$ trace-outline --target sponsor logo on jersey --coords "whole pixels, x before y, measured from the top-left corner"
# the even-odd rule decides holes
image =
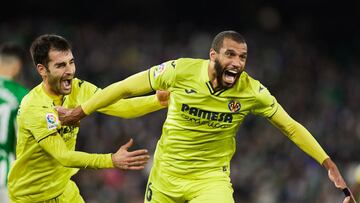
[[[204,110],[194,107],[190,107],[190,106],[186,104],[182,104],[182,108],[181,111],[186,112],[191,115],[201,118],[210,120],[223,122],[232,123],[233,116],[229,113],[225,113],[213,112]]]
[[[240,102],[238,101],[232,100],[228,103],[228,107],[231,112],[238,112],[240,110],[241,106]]]
[[[207,125],[208,127],[215,128],[227,128],[231,127],[233,117],[231,113],[224,113],[208,111],[204,110],[194,107],[192,107],[187,104],[182,104],[181,111],[184,112],[181,116],[188,121],[194,124],[195,125]]]
[[[160,75],[165,71],[166,67],[164,63],[161,64],[155,68],[154,74],[154,78],[158,77]]]
[[[46,119],[48,130],[56,129],[57,128],[59,124],[59,120],[58,119],[54,113],[47,113],[46,115]]]

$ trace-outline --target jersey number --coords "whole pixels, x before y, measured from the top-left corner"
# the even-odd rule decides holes
[[[150,182],[147,187],[146,196],[147,201],[149,201],[150,202],[152,198],[152,191],[150,187],[152,183]]]

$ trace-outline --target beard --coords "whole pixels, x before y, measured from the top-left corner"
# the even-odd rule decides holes
[[[232,68],[223,67],[217,59],[215,59],[215,61],[214,68],[216,73],[216,77],[218,85],[217,89],[228,89],[234,86],[236,83],[242,72],[242,70],[238,71],[236,75],[234,74],[232,74],[232,76],[234,79],[235,80],[231,83],[226,82],[223,78],[227,76],[226,75],[230,74],[229,72]]]
[[[49,70],[48,73],[47,82],[53,93],[55,93],[57,95],[67,95],[71,93],[71,88],[70,90],[68,89],[63,88],[62,79],[61,77],[52,75]]]

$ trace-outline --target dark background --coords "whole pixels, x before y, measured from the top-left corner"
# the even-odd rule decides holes
[[[54,33],[64,36],[72,43],[77,67],[77,77],[87,80],[101,87],[107,86],[132,74],[168,60],[184,57],[207,58],[212,38],[222,30],[235,30],[243,34],[247,40],[249,52],[247,71],[250,75],[259,80],[269,89],[291,116],[304,125],[313,135],[338,165],[349,185],[355,185],[355,170],[359,161],[360,118],[359,45],[359,19],[360,1],[286,1],[282,0],[272,1],[142,1],[138,0],[108,1],[27,1],[9,1],[7,6],[2,5],[0,15],[0,42],[15,41],[28,49],[32,40],[41,34]],[[232,180],[236,202],[257,203],[300,203],[341,202],[342,195],[327,178],[327,172],[317,163],[301,151],[263,118],[248,116],[238,134],[238,147],[232,162]],[[153,154],[157,140],[160,136],[162,123],[166,115],[166,109],[140,118],[128,120],[96,114],[84,119],[78,138],[78,150],[97,153],[113,152],[132,136],[136,142],[136,148],[147,147]],[[116,202],[135,203],[142,202],[147,178],[151,164],[148,169],[141,172],[125,172],[117,170],[82,170],[74,177],[86,202]],[[29,61],[19,81],[30,89],[40,82],[40,78]]]

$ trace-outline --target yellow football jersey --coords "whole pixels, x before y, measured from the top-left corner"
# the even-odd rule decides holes
[[[16,159],[10,171],[8,184],[10,197],[13,202],[37,202],[51,199],[61,194],[72,176],[79,170],[76,168],[109,168],[113,167],[111,158],[111,154],[89,154],[81,152],[73,153],[66,163],[62,164],[42,148],[39,143],[43,144],[53,142],[47,137],[55,134],[57,137],[59,134],[65,143],[68,150],[74,151],[79,127],[61,126],[57,113],[54,108],[57,104],[67,108],[74,108],[87,100],[101,90],[91,83],[77,79],[73,79],[72,84],[72,90],[71,94],[60,97],[47,94],[44,90],[43,84],[38,85],[27,94],[22,101],[17,117],[18,127],[18,133],[16,153]],[[98,111],[108,114],[121,117],[134,117],[163,108],[156,99],[155,95],[143,97],[119,100],[119,101]]]
[[[235,138],[237,129],[243,121],[247,114],[251,113],[269,117],[275,113],[278,107],[277,101],[260,82],[252,78],[245,72],[242,73],[239,79],[233,88],[214,91],[210,83],[208,72],[209,60],[185,58],[167,62],[151,68],[149,74],[151,84],[154,89],[166,89],[170,91],[171,98],[170,99],[167,118],[164,124],[161,138],[158,143],[155,158],[155,165],[160,165],[169,172],[175,175],[205,175],[211,170],[229,170],[230,161],[235,151],[236,143]]]

